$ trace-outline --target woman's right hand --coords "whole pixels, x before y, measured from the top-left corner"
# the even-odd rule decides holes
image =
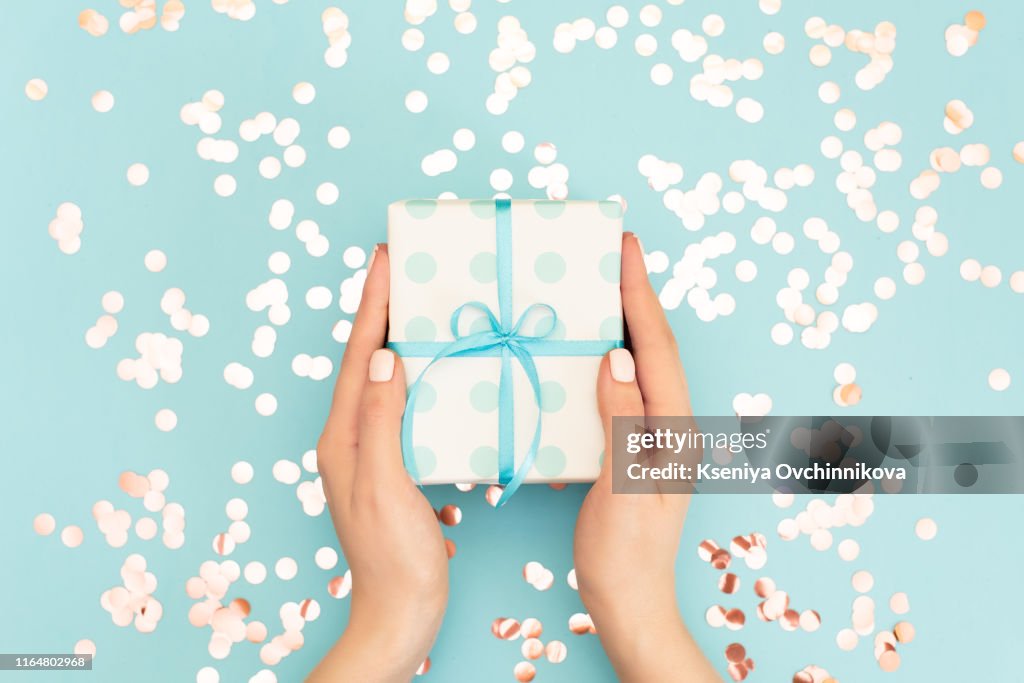
[[[690,494],[650,492],[642,493],[612,493],[612,418],[616,416],[680,416],[692,414],[687,386],[674,336],[647,277],[640,240],[630,233],[623,238],[621,280],[623,308],[633,350],[615,349],[602,360],[598,381],[598,404],[605,432],[605,458],[600,475],[582,505],[577,522],[574,549],[576,574],[581,598],[589,612],[606,653],[620,678],[628,682],[684,681],[691,683],[721,680],[685,628],[676,601],[675,565]]]

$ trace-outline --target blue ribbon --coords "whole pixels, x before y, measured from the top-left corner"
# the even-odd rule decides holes
[[[534,356],[599,356],[623,345],[623,340],[585,340],[579,341],[546,339],[555,329],[558,320],[557,313],[550,305],[538,303],[529,306],[513,325],[511,200],[498,198],[495,202],[496,216],[496,257],[499,310],[498,316],[483,302],[471,301],[456,308],[451,317],[450,324],[454,342],[389,342],[388,347],[402,357],[430,357],[430,361],[409,388],[402,424],[401,441],[404,465],[414,479],[420,479],[415,461],[413,436],[415,407],[422,381],[432,366],[443,358],[462,357],[501,357],[498,404],[499,414],[499,484],[505,488],[496,505],[503,506],[522,483],[535,461],[541,436],[541,391],[540,380],[534,360]],[[519,467],[515,468],[514,421],[514,404],[512,362],[513,358],[519,362],[530,383],[538,407],[536,424],[530,445]],[[459,325],[462,314],[468,310],[475,310],[483,314],[487,329],[461,336]],[[525,321],[532,315],[542,311],[549,313],[530,335],[522,331]]]

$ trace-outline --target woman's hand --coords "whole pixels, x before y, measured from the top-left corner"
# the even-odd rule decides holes
[[[576,526],[574,554],[580,597],[588,609],[602,643],[619,677],[625,681],[685,681],[694,683],[720,680],[685,628],[676,603],[675,565],[689,494],[644,493],[612,493],[612,417],[617,416],[679,416],[691,414],[688,391],[675,339],[656,295],[648,280],[639,238],[626,233],[622,247],[621,289],[624,313],[633,352],[623,349],[612,350],[603,360],[598,379],[598,402],[605,432],[605,457],[601,474],[584,501]]]
[[[342,637],[308,678],[312,681],[409,681],[426,657],[440,628],[448,597],[448,561],[442,534],[434,510],[404,470],[400,442],[400,427],[407,391],[401,359],[384,347],[388,317],[389,263],[386,245],[379,245],[371,258],[360,306],[342,362],[329,415],[318,445],[318,464],[331,516],[353,578],[349,623]]]

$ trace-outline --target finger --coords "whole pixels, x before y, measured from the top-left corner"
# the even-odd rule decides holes
[[[604,459],[598,481],[595,485],[611,487],[613,453],[616,453],[616,444],[613,438],[613,418],[633,416],[643,418],[644,412],[643,399],[636,379],[634,359],[627,349],[614,349],[603,357],[599,371],[597,385],[598,407],[605,435],[605,444]]]
[[[403,464],[400,436],[402,417],[405,408],[406,388],[404,369],[398,356],[389,349],[379,349],[373,352],[368,364],[366,381],[361,396],[359,414],[359,439],[356,472],[356,485],[375,486],[387,486],[399,481],[410,481]]]
[[[361,393],[367,377],[370,358],[374,351],[384,346],[388,321],[389,263],[387,245],[379,244],[375,248],[371,259],[358,310],[344,354],[335,387],[330,411],[325,429],[325,435],[330,433],[336,442],[347,448],[354,448],[358,440],[358,409]]]
[[[625,233],[622,246],[621,291],[625,321],[636,363],[637,380],[643,396],[646,415],[653,416],[690,415],[691,409],[685,377],[675,338],[658,298],[649,281],[639,239],[631,233]]]

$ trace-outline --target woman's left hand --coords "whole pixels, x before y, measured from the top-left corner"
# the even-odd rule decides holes
[[[327,423],[318,443],[318,464],[328,505],[353,582],[350,617],[344,634],[309,677],[310,681],[409,681],[429,653],[440,627],[448,598],[448,557],[436,513],[404,469],[400,441],[401,421],[405,406],[406,386],[401,359],[384,347],[388,319],[389,263],[386,245],[379,245],[371,258],[360,306],[343,358]]]

